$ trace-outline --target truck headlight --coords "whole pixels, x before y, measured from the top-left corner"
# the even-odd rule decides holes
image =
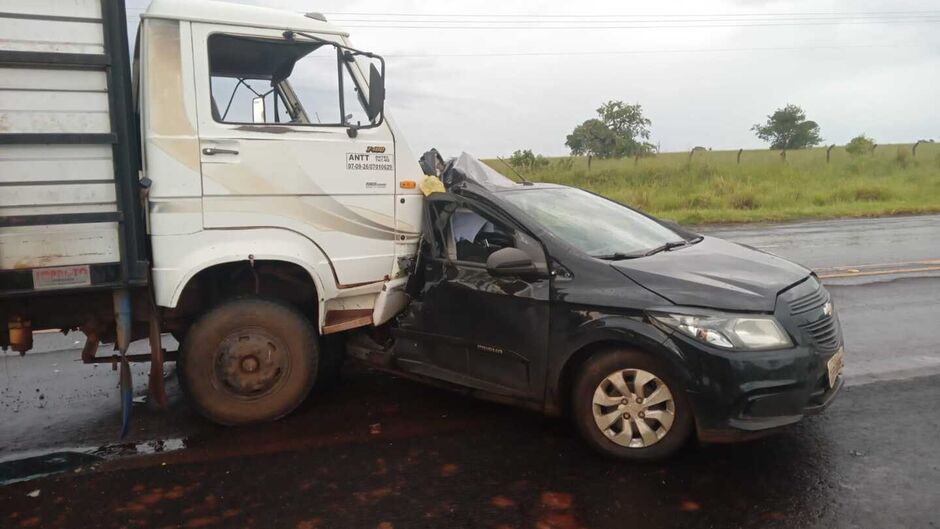
[[[794,346],[789,336],[776,319],[770,315],[748,315],[730,314],[713,311],[697,311],[692,308],[678,312],[650,312],[649,316],[653,322],[684,334],[709,345],[725,349],[750,351],[788,348]]]

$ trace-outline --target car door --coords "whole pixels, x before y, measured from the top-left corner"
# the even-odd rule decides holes
[[[548,339],[550,281],[547,270],[545,253],[539,242],[513,221],[486,204],[444,193],[429,196],[426,212],[424,239],[413,283],[410,287],[413,300],[401,321],[396,349],[399,366],[410,371],[500,395],[538,400],[543,394]],[[495,277],[488,272],[486,262],[488,255],[509,245],[526,251],[542,272],[536,275]]]
[[[279,30],[194,23],[192,31],[201,160],[204,227],[210,229],[276,227],[291,230],[315,242],[327,255],[340,285],[351,285],[380,280],[389,272],[395,253],[395,197],[396,187],[394,140],[387,122],[353,131],[349,125],[370,125],[361,98],[366,81],[354,60],[330,43],[342,44],[341,36],[324,34],[315,41],[299,38],[287,40]]]

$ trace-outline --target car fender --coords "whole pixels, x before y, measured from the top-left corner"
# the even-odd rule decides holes
[[[587,319],[574,328],[557,337],[549,369],[546,387],[546,411],[552,413],[560,411],[567,397],[563,392],[568,391],[576,373],[569,371],[575,364],[583,361],[595,351],[620,345],[641,350],[664,360],[673,368],[673,374],[679,377],[683,385],[691,379],[691,373],[685,356],[671,341],[668,334],[647,322],[642,315],[608,314],[590,311]]]

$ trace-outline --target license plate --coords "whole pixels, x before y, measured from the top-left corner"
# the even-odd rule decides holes
[[[827,363],[828,376],[829,388],[834,387],[837,378],[844,366],[844,349],[840,348]]]
[[[34,269],[32,273],[33,277],[33,285],[35,289],[50,289],[83,286],[91,286],[90,269],[89,265],[81,265],[79,266],[72,266]]]

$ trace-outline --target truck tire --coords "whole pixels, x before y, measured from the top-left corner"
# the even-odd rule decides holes
[[[572,388],[572,415],[580,434],[593,448],[606,455],[621,459],[635,461],[653,461],[668,457],[684,446],[693,431],[693,416],[683,387],[666,363],[653,356],[631,349],[612,349],[597,352],[582,365]]]
[[[196,409],[209,420],[224,425],[233,425],[276,420],[292,412],[308,395],[316,379],[319,353],[317,334],[310,322],[294,308],[271,301],[259,299],[237,299],[222,304],[202,316],[189,330],[182,345],[178,371],[181,385]]]

